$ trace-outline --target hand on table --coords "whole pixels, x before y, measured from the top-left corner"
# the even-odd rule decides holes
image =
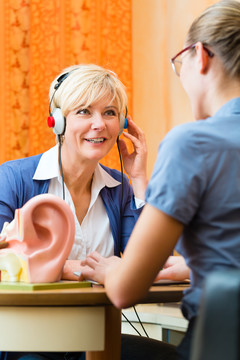
[[[180,281],[185,280],[190,278],[190,270],[188,266],[187,266],[183,257],[181,256],[170,256],[167,260],[163,267],[163,268],[158,274],[155,280],[169,280]]]
[[[105,276],[107,271],[111,266],[122,260],[118,256],[113,256],[106,258],[102,256],[97,252],[96,251],[90,254],[89,254],[85,260],[81,261],[81,265],[83,266],[82,273],[83,277],[86,279],[92,280],[97,282],[100,284],[104,284],[105,280]]]
[[[84,278],[82,274],[83,267],[82,265],[81,267],[81,261],[79,260],[66,260],[63,270],[62,275],[62,280],[71,280],[80,281],[84,280]],[[80,272],[81,274],[80,276],[75,275],[74,272]]]

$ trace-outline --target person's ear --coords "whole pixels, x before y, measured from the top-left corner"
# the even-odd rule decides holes
[[[29,277],[30,282],[51,282],[60,280],[63,266],[73,246],[75,234],[75,225],[73,213],[65,201],[51,194],[43,194],[32,199],[32,203],[27,209],[23,208],[22,214],[23,232],[23,237],[25,242]]]
[[[25,279],[19,279],[22,281],[33,283],[60,281],[64,264],[73,246],[75,235],[75,223],[73,214],[66,202],[54,195],[50,194],[42,194],[36,196],[31,199],[20,209],[16,211],[15,226],[10,226],[9,232],[6,227],[6,240],[10,246],[5,250],[1,250],[1,254],[6,253],[12,253],[19,257],[26,265],[27,275]]]
[[[195,47],[196,51],[198,64],[199,68],[201,74],[205,74],[207,72],[209,64],[209,58],[207,53],[204,48],[202,43],[201,42],[197,42]]]

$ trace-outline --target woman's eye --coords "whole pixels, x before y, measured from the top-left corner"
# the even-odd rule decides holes
[[[114,110],[107,110],[105,113],[106,115],[111,116],[116,116],[116,111]]]
[[[89,114],[89,110],[87,109],[80,109],[77,111],[77,115],[78,114],[84,115]]]

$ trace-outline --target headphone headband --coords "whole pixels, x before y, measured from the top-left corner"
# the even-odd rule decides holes
[[[57,78],[57,82],[54,87],[55,90],[57,90],[63,81],[69,76],[70,72],[68,73],[63,74]]]

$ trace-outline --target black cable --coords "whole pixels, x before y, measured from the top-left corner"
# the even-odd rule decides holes
[[[141,326],[146,336],[149,338],[149,336],[146,331],[144,327],[142,322],[141,321],[139,316],[136,310],[135,306],[133,306],[134,311]]]
[[[123,169],[122,158],[119,146],[119,136],[117,139],[117,145],[119,156],[120,161],[121,173],[121,193],[120,210],[120,217],[121,217],[123,210],[122,212],[123,208],[122,210],[123,202],[123,192],[124,188],[123,179]]]
[[[134,311],[137,317],[138,321],[144,332],[147,338],[148,337],[149,339],[149,336],[145,329],[141,320],[136,310],[135,306],[133,306]],[[134,330],[138,333],[139,336],[143,336],[141,334],[135,327],[131,322],[122,311],[122,314],[123,316],[130,325],[131,326],[132,326]]]
[[[59,149],[58,147],[59,155],[59,164],[60,170],[62,181],[62,195],[64,201],[65,199],[65,191],[64,182],[63,171],[62,167],[61,152],[61,137],[62,136],[58,135]]]
[[[121,154],[119,146],[119,136],[117,139],[117,146],[119,155],[121,171],[121,193],[120,210],[120,219],[122,216],[123,208],[122,210],[123,204],[123,190],[124,186],[123,181],[123,167]],[[123,316],[133,329],[137,332],[139,336],[143,336],[141,334],[128,319],[124,313],[122,313]]]
[[[124,313],[122,312],[123,317],[126,319],[126,320],[133,328],[138,334],[139,336],[143,336],[141,334],[134,326],[128,319]]]
[[[117,139],[117,146],[119,155],[121,170],[121,187],[122,185],[121,194],[120,211],[120,216],[122,215],[123,209],[122,210],[123,202],[123,193],[124,189],[123,178],[123,169],[122,158],[119,146],[119,136]],[[135,307],[133,307],[134,310],[138,320],[146,336],[149,338],[149,336],[146,331],[140,319]],[[135,330],[140,336],[142,336],[139,332],[127,318],[124,314],[123,315],[127,321]]]

